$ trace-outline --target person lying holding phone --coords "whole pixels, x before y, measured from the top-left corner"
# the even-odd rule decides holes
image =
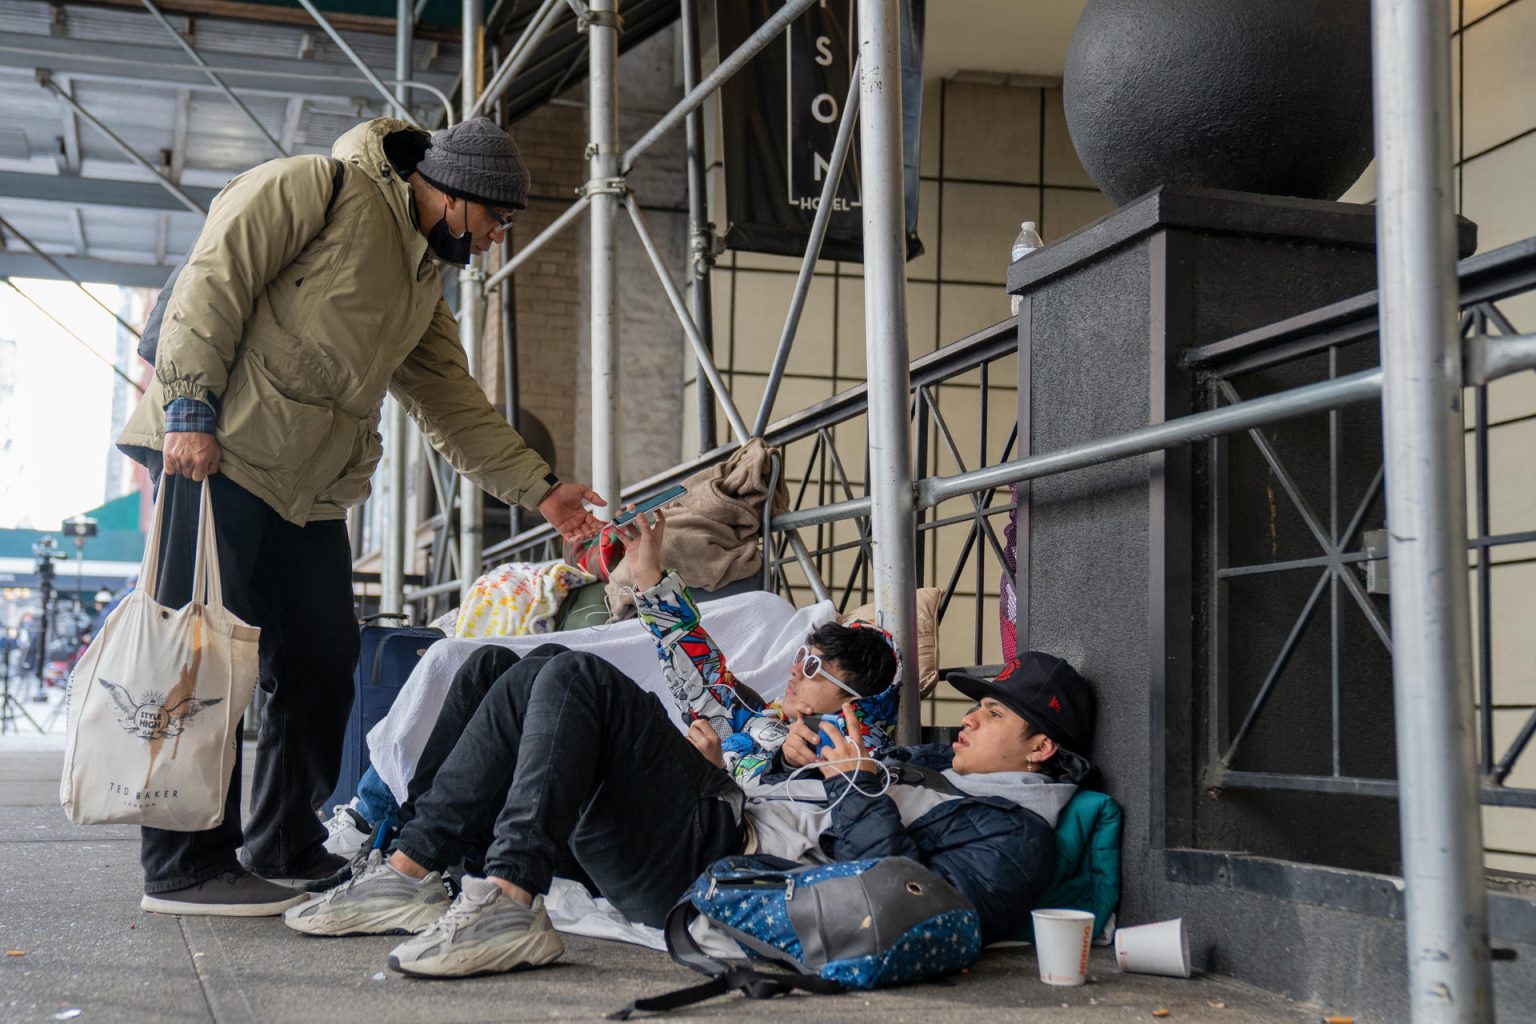
[[[501,646],[482,647],[460,670],[401,810],[402,829],[391,853],[371,851],[347,881],[284,914],[288,927],[310,935],[414,934],[387,957],[389,968],[414,977],[460,977],[535,967],[557,960],[565,949],[541,902],[555,875],[574,865],[627,919],[656,927],[699,873],[721,857],[753,852],[816,865],[896,855],[915,859],[940,874],[975,904],[985,943],[1016,935],[1054,877],[1056,818],[1087,774],[1094,715],[1093,693],[1068,662],[1036,651],[1011,662],[996,680],[951,679],[976,701],[954,744],[890,748],[882,759],[872,756],[857,727],[845,733],[823,720],[818,738],[801,719],[785,735],[775,763],[789,771],[739,782],[712,757],[713,743],[680,734],[664,704],[597,656],[548,644],[521,657]],[[463,861],[471,868],[456,898],[448,893],[444,872]],[[848,722],[859,720],[851,699],[843,709]]]
[[[845,732],[849,721],[856,722],[866,749],[879,754],[892,743],[900,696],[900,663],[894,639],[883,629],[866,623],[824,624],[812,632],[794,654],[784,696],[777,704],[765,705],[757,695],[734,678],[719,647],[704,628],[698,607],[678,573],[662,571],[660,558],[666,516],[658,511],[653,521],[641,514],[624,532],[626,555],[636,588],[634,596],[639,617],[655,639],[665,679],[688,727],[687,738],[708,760],[743,783],[779,766],[776,757],[797,721],[815,746],[821,719],[827,718],[837,732]]]

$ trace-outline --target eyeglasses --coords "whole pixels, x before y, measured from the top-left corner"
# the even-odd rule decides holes
[[[863,695],[849,685],[826,670],[821,656],[812,652],[808,645],[802,645],[796,652],[793,664],[801,669],[802,675],[807,678],[820,677],[828,680],[856,699],[862,699]]]
[[[488,206],[484,206],[486,211],[496,225],[498,230],[509,230],[514,224],[516,217],[516,211],[504,210]]]

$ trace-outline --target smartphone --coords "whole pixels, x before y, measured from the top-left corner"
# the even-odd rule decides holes
[[[834,726],[840,733],[847,735],[846,723],[843,714],[830,714],[817,716],[806,716],[806,723],[816,730],[818,735],[817,755],[831,748],[833,741],[822,729],[822,723],[828,723]]]
[[[621,527],[633,521],[638,515],[651,512],[670,502],[686,493],[686,488],[679,484],[667,489],[652,497],[638,504],[635,509],[624,511],[613,519],[612,526]]]

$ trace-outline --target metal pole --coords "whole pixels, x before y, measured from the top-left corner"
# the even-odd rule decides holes
[[[8,276],[0,280],[50,320],[68,335],[79,343],[94,356],[109,366],[115,374],[134,387],[143,395],[146,389],[130,377],[112,361],[103,355],[33,298],[20,290]]]
[[[281,144],[266,128],[254,113],[210,66],[191,44],[169,21],[152,0],[141,0],[145,7],[166,30],[182,47],[197,65],[203,69],[213,83],[250,121],[277,151],[280,156],[288,156],[287,152]]]
[[[533,56],[543,39],[563,15],[563,0],[545,0],[544,4],[537,10],[506,57],[488,82],[486,88],[467,117],[475,116],[498,100]]]
[[[616,234],[619,202],[618,115],[617,63],[617,0],[593,0],[589,30],[589,124],[590,266],[591,454],[592,487],[610,503],[604,514],[611,517],[621,492],[618,435],[617,241]]]
[[[1377,237],[1387,514],[1393,593],[1390,606],[1394,653],[1394,698],[1411,1012],[1415,1024],[1482,1024],[1493,1020],[1481,823],[1473,740],[1460,347],[1457,325],[1456,232],[1451,202],[1451,98],[1447,0],[1372,0],[1373,57],[1378,194]]]
[[[485,309],[484,272],[477,258],[472,258],[470,265],[460,271],[458,323],[471,377],[477,379],[480,371]],[[479,574],[483,548],[483,491],[471,480],[464,476],[460,481],[460,517],[459,560],[461,597],[465,596]],[[467,120],[479,90],[481,67],[481,36],[483,28],[483,0],[462,0],[462,18],[461,107]]]
[[[623,155],[622,168],[626,174],[632,169],[636,160],[662,137],[715,92],[721,85],[744,67],[758,53],[778,38],[785,28],[819,0],[788,0],[783,7],[747,39],[741,46],[718,65],[715,70],[695,87],[667,114],[650,129]],[[598,5],[593,5],[594,14]]]
[[[114,317],[117,322],[137,339],[142,337],[141,332],[123,319],[121,315],[99,299],[77,278],[16,228],[5,217],[0,217],[0,227],[21,242],[37,256],[65,278],[73,283],[94,303]]]
[[[177,184],[167,177],[81,105],[55,82],[47,71],[39,69],[36,74],[40,84],[51,91],[78,115],[98,130],[134,163],[154,177],[161,185],[191,211],[206,216],[207,211],[180,188]]]
[[[413,77],[413,60],[415,19],[410,0],[397,0],[394,79],[395,83],[395,99],[402,108],[406,107],[409,99],[408,84]]]
[[[382,531],[380,611],[403,611],[404,601],[407,452],[407,417],[404,407],[392,398],[386,397],[384,408],[385,511]],[[408,100],[408,90],[404,84],[412,75],[413,59],[414,14],[412,0],[397,0],[396,15],[395,62],[396,98],[402,105]]]
[[[408,108],[388,90],[384,84],[367,64],[351,47],[311,0],[298,0],[299,4],[303,7],[336,45],[350,60],[386,102],[397,110],[401,118],[415,125],[416,123]]]
[[[859,103],[859,63],[856,58],[851,75],[850,84],[831,160],[819,199],[796,284],[764,393],[753,429],[754,436],[761,435],[766,428],[790,353],[813,278],[813,274],[829,226],[837,189],[843,174]]]
[[[711,271],[715,261],[713,225],[708,218],[702,106],[689,112],[685,122],[689,219],[691,306],[694,321],[701,333],[706,350],[713,354],[713,321]],[[696,0],[680,0],[683,72],[683,85],[686,95],[697,85],[700,69]],[[716,426],[714,395],[707,394],[702,361],[696,376],[698,397],[698,453],[707,452],[715,446]]]
[[[514,273],[519,266],[537,252],[549,241],[555,237],[590,205],[590,197],[584,195],[532,240],[518,249],[503,265],[487,278],[485,285],[487,289],[495,287]]]
[[[687,338],[693,347],[702,372],[706,374],[739,444],[746,444],[751,435],[714,363],[698,328],[687,311],[680,291],[672,279],[653,237],[633,196],[627,195],[626,205],[632,221]]]
[[[904,698],[901,702],[898,729],[899,743],[917,743],[920,724],[916,682],[915,523],[908,399],[911,390],[905,297],[905,232],[899,0],[859,0],[858,11],[861,105],[860,128],[865,298],[866,355],[868,370],[871,521],[875,604],[902,651]]]

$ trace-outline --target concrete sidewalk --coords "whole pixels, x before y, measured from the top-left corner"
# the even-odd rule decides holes
[[[692,984],[702,979],[657,952],[625,944],[569,936],[564,960],[540,971],[450,982],[415,981],[388,972],[384,958],[400,938],[315,939],[294,934],[275,919],[176,918],[140,912],[137,829],[117,826],[74,827],[56,803],[63,748],[54,737],[0,737],[0,947],[25,954],[0,960],[0,1020],[10,1024],[61,1019],[118,1024],[188,1022],[474,1022],[596,1020],[638,997]],[[878,992],[749,1002],[734,994],[671,1015],[676,1019],[895,1022],[1034,1020],[1064,1024],[1123,1024],[1153,1020],[1231,1024],[1317,1024],[1323,1013],[1226,981],[1204,978],[1189,981],[1120,974],[1107,950],[1095,950],[1090,985],[1056,990],[1037,981],[1032,950],[1017,948],[989,951],[968,974],[946,981]]]

